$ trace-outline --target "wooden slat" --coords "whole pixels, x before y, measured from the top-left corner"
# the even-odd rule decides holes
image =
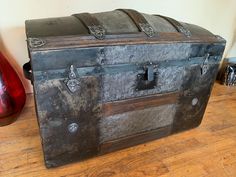
[[[154,107],[162,105],[176,103],[180,93],[178,92],[173,92],[175,93],[160,94],[137,98],[130,99],[112,102],[105,103],[102,107],[103,107],[103,116],[105,117],[116,114],[132,111],[145,109],[146,108]]]
[[[45,45],[42,46],[37,48],[30,48],[31,51],[49,50],[65,48],[80,47],[95,47],[100,46],[123,45],[146,44],[151,44],[182,43],[225,43],[225,40],[217,37],[215,36],[206,36],[192,35],[190,38],[186,37],[180,33],[176,32],[172,32],[167,33],[159,33],[159,35],[151,38],[149,38],[143,33],[118,34],[116,35],[106,35],[106,39],[102,40],[97,40],[92,36],[65,36],[49,37],[39,38],[45,41]]]
[[[169,135],[171,132],[171,125],[163,127],[154,130],[148,131],[133,135],[122,138],[120,138],[116,140],[109,141],[102,144],[101,145],[101,154],[111,152],[117,150],[124,149],[122,148],[130,147],[135,145],[153,140],[158,139],[165,136]]]

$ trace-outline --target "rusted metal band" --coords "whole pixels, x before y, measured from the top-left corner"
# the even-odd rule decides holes
[[[75,14],[71,16],[73,16],[80,20],[83,24],[88,30],[90,34],[94,35],[96,38],[101,40],[105,38],[105,30],[102,25],[97,19],[97,18],[88,13],[81,13],[79,14]]]
[[[192,36],[191,35],[191,32],[186,28],[179,22],[172,18],[160,15],[156,15],[154,16],[158,16],[164,19],[170,23],[177,31],[183,34],[188,37]]]
[[[142,14],[134,10],[130,9],[116,9],[123,12],[127,14],[132,20],[139,30],[140,32],[144,32],[148,37],[153,37],[154,35],[154,29],[152,27],[145,18]]]

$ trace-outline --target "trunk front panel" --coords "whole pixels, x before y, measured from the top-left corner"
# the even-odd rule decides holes
[[[208,99],[221,56],[219,55],[222,45],[194,44],[165,44],[159,45],[112,46],[100,48],[70,49],[51,51],[43,51],[32,54],[32,62],[34,81],[35,99],[45,158],[46,163],[48,167],[55,166],[115,150],[169,135],[169,134],[197,126],[201,121]],[[202,73],[204,65],[207,65],[206,73]],[[206,52],[211,55],[206,57]]]

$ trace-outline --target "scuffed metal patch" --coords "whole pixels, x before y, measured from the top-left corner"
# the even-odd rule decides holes
[[[35,82],[37,93],[35,96],[38,115],[38,120],[40,128],[45,160],[47,167],[57,166],[63,164],[80,159],[86,158],[97,154],[99,142],[99,134],[97,123],[100,118],[100,106],[99,104],[100,100],[101,78],[98,76],[90,76],[81,78],[80,90],[74,93],[71,93],[66,86],[63,79],[47,80],[43,82]]]
[[[124,143],[118,138],[124,139],[132,135],[139,135],[145,132],[149,137],[149,132],[156,129],[159,135],[154,137],[158,139],[164,130],[166,135],[195,127],[200,123],[204,112],[217,69],[224,46],[220,45],[183,43],[181,44],[172,43],[168,44],[138,45],[110,46],[103,48],[68,49],[47,51],[41,51],[33,54],[32,58],[36,107],[37,107],[38,120],[40,128],[45,158],[47,167],[58,166],[63,164],[97,155],[100,153],[100,144],[112,140],[116,140],[118,144],[114,144],[114,146]],[[110,114],[105,117],[101,117],[102,104],[111,101],[147,96],[176,91],[180,92],[180,96],[177,103],[150,108],[125,113],[121,111],[116,115]],[[143,67],[147,62],[157,66],[154,71],[155,75],[156,87],[146,90],[136,91],[137,75],[144,72]],[[63,81],[68,77],[68,72],[66,69],[72,64],[75,66],[80,80],[80,89],[73,93],[69,91],[66,85]],[[209,69],[205,75],[201,75],[201,66],[203,62],[202,58],[206,52],[212,55],[209,61]],[[134,140],[140,143],[145,142],[143,138]],[[193,98],[199,100],[193,104]],[[167,127],[169,129],[161,129]]]
[[[201,123],[210,95],[211,90],[215,80],[218,69],[219,64],[211,64],[208,69],[207,74],[203,75],[201,73],[201,65],[192,65],[192,66],[185,69],[184,81],[182,84],[182,93],[179,99],[179,103],[176,109],[176,113],[174,122],[173,123],[173,128],[172,133],[174,133],[186,130],[192,128],[197,127]]]
[[[105,48],[105,53],[107,60],[107,64],[111,64],[132,63],[139,63],[152,62],[159,61],[172,60],[176,60],[188,58],[191,54],[191,52],[192,44],[184,43],[178,43],[174,44],[154,44],[150,45],[146,44],[142,45],[131,45],[110,47],[110,46]],[[178,51],[179,52],[174,52],[174,51]]]
[[[147,131],[170,125],[173,123],[174,116],[175,114],[176,106],[175,104],[171,104],[169,105],[165,105],[157,107],[145,109],[143,110],[134,111],[121,114],[114,115],[104,118],[101,119],[99,124],[100,136],[100,142],[102,143],[107,141],[116,139],[132,135],[143,132],[143,131]]]
[[[103,102],[105,102],[124,99],[142,96],[160,93],[164,93],[179,90],[182,84],[184,72],[184,68],[182,67],[175,67],[177,66],[173,67],[158,68],[156,75],[157,75],[156,84],[156,88],[152,89],[138,91],[134,88],[136,88],[137,80],[137,75],[141,72],[139,71],[133,71],[121,73],[109,74],[105,74],[103,78],[103,93],[102,98]]]

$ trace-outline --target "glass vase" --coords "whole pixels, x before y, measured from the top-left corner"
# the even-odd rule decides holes
[[[26,96],[24,88],[22,83],[19,77],[15,71],[0,51],[0,126],[4,126],[9,124],[15,121],[23,108],[26,100]]]

